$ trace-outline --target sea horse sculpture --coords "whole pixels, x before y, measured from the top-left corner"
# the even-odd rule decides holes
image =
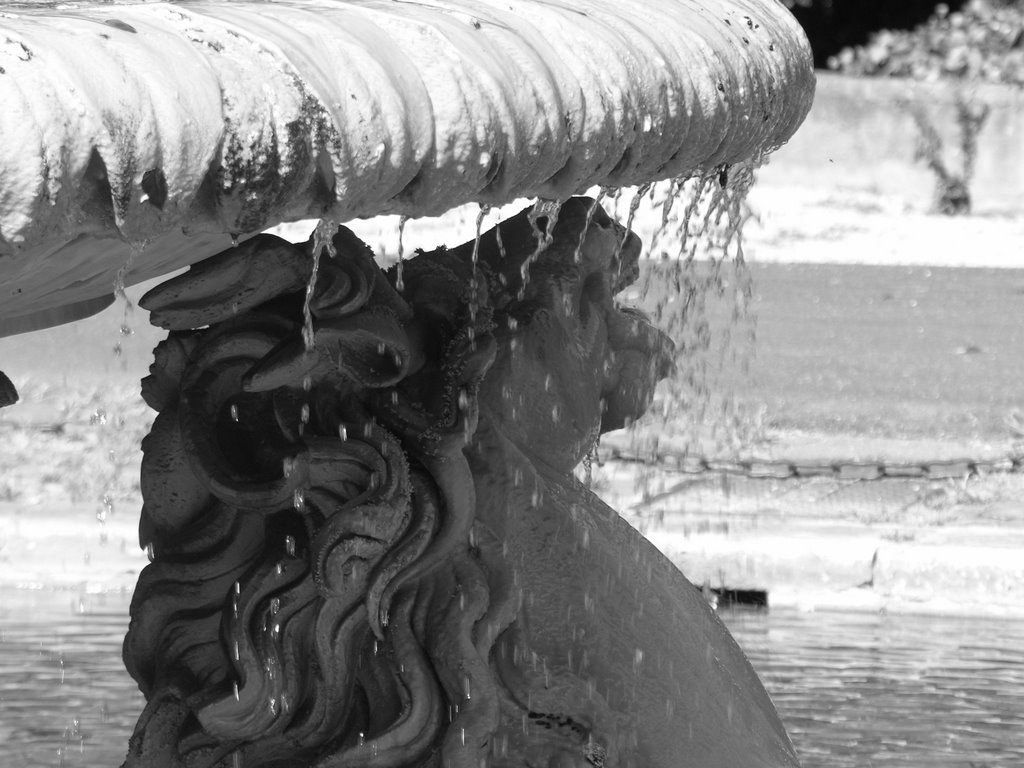
[[[139,578],[124,659],[149,701],[132,740],[127,766],[481,766],[549,767],[796,766],[791,745],[752,669],[700,595],[663,557],[571,475],[599,434],[643,413],[657,380],[668,373],[670,342],[635,311],[617,308],[611,298],[636,277],[639,242],[587,198],[573,198],[555,219],[526,210],[472,244],[417,255],[400,271],[381,272],[364,243],[340,228],[313,281],[311,249],[263,235],[197,265],[144,297],[154,322],[170,330],[142,391],[159,416],[144,443],[142,536],[155,558]]]

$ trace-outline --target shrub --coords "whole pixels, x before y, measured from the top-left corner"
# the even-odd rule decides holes
[[[973,104],[959,94],[956,103],[957,124],[960,132],[960,147],[961,169],[959,173],[949,170],[943,153],[943,142],[930,117],[920,104],[906,104],[918,130],[918,142],[914,160],[924,162],[933,173],[936,181],[934,209],[937,213],[948,215],[970,214],[971,210],[970,182],[974,174],[977,151],[977,138],[990,112],[989,106],[982,104]]]
[[[939,0],[783,0],[807,33],[814,53],[815,65],[820,68],[827,67],[828,59],[847,47],[866,44],[872,34],[882,29],[914,29],[926,21],[934,12]],[[951,10],[957,10],[964,4],[964,0],[945,0]]]
[[[996,0],[971,0],[959,11],[950,12],[947,6],[941,5],[927,22],[912,31],[880,31],[864,45],[845,49],[828,61],[830,68],[857,75],[904,77],[930,81],[945,79],[1024,85],[1024,2],[1000,2]]]

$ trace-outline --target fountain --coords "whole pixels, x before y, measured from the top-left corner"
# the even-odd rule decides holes
[[[17,333],[94,313],[127,284],[194,265],[143,297],[153,323],[168,329],[142,393],[159,415],[143,445],[141,541],[153,558],[137,584],[124,661],[149,701],[131,740],[126,766],[677,766],[794,766],[798,759],[766,693],[729,633],[678,570],[571,475],[600,434],[640,416],[676,356],[669,339],[612,297],[636,278],[640,242],[581,191],[693,176],[718,179],[788,139],[809,109],[814,81],[803,33],[774,0],[559,2],[289,0],[221,3],[13,3],[0,14],[0,93],[5,101],[0,152],[0,334]],[[383,272],[364,243],[337,223],[382,214],[430,216],[467,202],[498,206],[523,196],[536,204],[467,243],[422,254]],[[322,221],[305,245],[254,232],[308,216]]]

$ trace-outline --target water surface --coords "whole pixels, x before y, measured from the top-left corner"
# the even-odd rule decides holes
[[[121,661],[121,646],[128,623],[129,596],[120,594],[79,596],[70,592],[51,592],[39,590],[0,590],[0,765],[4,768],[33,768],[47,766],[103,768],[120,766],[125,756],[128,738],[144,702],[133,680],[127,675]]]
[[[763,678],[794,739],[805,768],[1021,768],[1024,764],[1024,621],[781,611],[765,612],[723,612],[723,617]],[[121,665],[121,644],[128,622],[128,595],[78,595],[68,592],[0,590],[0,767],[85,766],[100,768],[120,766],[143,699]]]
[[[723,612],[723,617],[763,679],[798,748],[804,768],[1007,768],[1024,766],[1024,621],[991,619],[775,611],[763,613]]]

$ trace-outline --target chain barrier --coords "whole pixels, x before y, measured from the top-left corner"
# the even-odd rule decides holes
[[[713,459],[690,454],[662,451],[651,454],[627,451],[614,447],[599,447],[597,453],[599,463],[611,460],[658,466],[667,470],[694,475],[708,474],[741,476],[756,479],[772,479],[781,480],[826,477],[838,480],[869,481],[888,479],[913,479],[932,480],[955,479],[993,474],[1019,473],[1024,471],[1024,455],[1013,455],[995,459],[961,459],[903,462],[831,460],[827,461],[795,461],[783,459]]]

